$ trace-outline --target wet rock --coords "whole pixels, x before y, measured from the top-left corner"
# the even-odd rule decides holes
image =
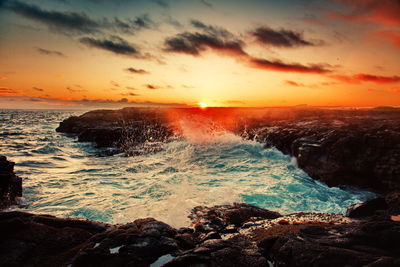
[[[161,257],[168,254],[173,256],[178,255],[183,247],[179,246],[183,243],[176,239],[177,231],[166,224],[150,218],[136,220],[133,222],[102,233],[94,236],[85,242],[79,252],[71,262],[73,266],[148,266],[152,263],[157,261]]]
[[[233,239],[226,240],[216,239],[207,240],[196,247],[196,248],[186,251],[163,266],[172,266],[266,266],[267,263],[265,257],[262,256],[255,244],[243,236],[237,236]]]
[[[378,115],[374,113],[370,116],[355,116],[341,117],[337,114],[327,118],[312,116],[294,120],[270,122],[253,128],[255,138],[268,146],[274,146],[280,150],[297,158],[298,166],[308,173],[312,178],[320,180],[326,183],[330,186],[351,185],[379,191],[400,190],[400,112],[394,114]]]
[[[22,179],[14,174],[14,167],[15,163],[7,160],[6,156],[0,156],[0,210],[9,206],[14,205],[18,203],[18,198],[22,196]]]
[[[74,256],[80,248],[80,245],[93,235],[102,232],[106,230],[107,225],[101,223],[89,221],[72,219],[63,219],[45,215],[36,215],[28,213],[18,212],[2,212],[0,216],[0,266],[62,266]]]
[[[267,237],[258,243],[263,250],[266,258],[274,262],[275,266],[358,266],[380,264],[387,263],[394,264],[386,266],[396,266],[399,262],[400,244],[393,241],[399,238],[400,232],[400,224],[383,218],[376,218],[370,220],[346,224],[332,225],[308,226],[302,228],[295,234],[291,233],[287,234],[283,232],[278,236],[272,237]]]
[[[379,197],[364,202],[362,203],[354,204],[352,205],[347,209],[346,216],[353,218],[355,218],[371,216],[375,215],[378,211],[384,211],[388,209],[388,205],[383,197]]]
[[[167,123],[165,112],[159,109],[145,108],[125,108],[120,110],[98,110],[87,112],[80,116],[73,116],[62,121],[56,131],[64,133],[69,133],[78,136],[78,142],[94,142],[97,147],[115,147],[124,152],[129,156],[139,154],[157,151],[158,147],[154,147],[155,142],[163,142],[169,139],[173,134],[171,127]],[[143,148],[144,142],[148,144]]]
[[[234,232],[236,228],[242,225],[251,218],[258,219],[274,219],[281,216],[279,213],[260,208],[249,204],[241,203],[235,203],[231,205],[219,205],[212,207],[196,206],[198,207],[193,208],[192,212],[189,216],[193,223],[196,232],[210,232],[214,231],[221,232]],[[226,226],[230,226],[228,230]]]

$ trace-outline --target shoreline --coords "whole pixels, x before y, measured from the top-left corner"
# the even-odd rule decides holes
[[[372,189],[383,194],[383,196],[349,207],[346,215],[322,213],[299,213],[284,215],[243,203],[210,207],[200,206],[194,207],[189,217],[192,223],[187,227],[176,229],[164,223],[151,218],[139,219],[127,224],[108,224],[95,221],[56,217],[49,215],[33,214],[17,211],[0,212],[0,230],[5,238],[0,244],[3,249],[0,255],[0,264],[6,266],[124,266],[128,265],[143,266],[186,266],[200,264],[207,266],[265,266],[269,264],[276,266],[303,266],[311,264],[328,266],[348,264],[354,266],[370,264],[374,266],[400,266],[400,247],[397,241],[400,236],[400,180],[398,176],[400,166],[396,165],[400,141],[400,113],[391,111],[387,114],[375,113],[373,119],[361,116],[353,111],[346,117],[337,118],[336,111],[320,112],[316,118],[315,110],[295,110],[288,119],[276,114],[266,113],[270,118],[266,122],[266,115],[249,117],[241,124],[234,125],[225,117],[239,114],[224,113],[225,118],[213,117],[216,121],[221,121],[230,130],[246,139],[256,140],[268,146],[274,146],[283,152],[296,158],[299,166],[313,178],[334,186],[347,184]],[[142,110],[128,108],[117,111],[93,111],[63,121],[57,131],[76,134],[79,141],[93,141],[99,146],[112,146],[121,149],[123,131],[116,119],[136,119],[127,126],[136,128],[131,137],[138,137],[149,127],[158,130],[128,145],[140,146],[148,137],[165,142],[172,135],[171,118],[153,109]],[[1,157],[0,167],[7,170],[8,184],[4,207],[16,202],[10,201],[22,195],[21,179],[14,174],[13,165],[5,157]],[[377,166],[366,161],[365,148],[378,152],[376,157],[388,162]],[[355,166],[352,162],[368,167],[372,175],[360,180],[364,172],[354,172]],[[348,166],[349,157],[339,155],[353,142],[359,142],[360,146],[354,146],[346,153],[353,156]],[[351,172],[338,180],[338,173],[343,174]],[[181,111],[175,111],[174,116],[182,116]],[[209,109],[208,116],[214,116],[213,111]]]

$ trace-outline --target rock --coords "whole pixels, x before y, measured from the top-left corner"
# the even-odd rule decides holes
[[[142,145],[146,142],[163,142],[169,139],[173,134],[171,126],[167,124],[167,119],[165,110],[149,108],[126,108],[119,110],[98,110],[87,112],[80,116],[73,116],[62,121],[56,131],[66,133],[77,135],[79,142],[94,142],[97,147],[115,147],[129,155],[141,154],[144,148],[137,149],[138,146]],[[157,149],[153,147],[150,148],[146,147],[145,152],[151,152]]]
[[[18,212],[2,212],[0,216],[0,266],[62,266],[74,256],[79,250],[82,243],[95,234],[107,230],[107,225],[96,222],[72,219],[63,219],[45,215],[36,215],[28,213]]]
[[[347,224],[342,224],[331,226],[308,226],[301,229],[297,235],[281,233],[278,237],[267,237],[257,244],[263,249],[265,257],[269,260],[274,262],[275,266],[361,266],[371,264],[371,266],[384,266],[377,264],[391,263],[386,266],[396,266],[399,262],[400,244],[395,242],[399,237],[400,233],[400,224],[381,218],[377,219]]]
[[[267,264],[266,260],[260,253],[257,247],[249,240],[243,236],[237,236],[233,239],[227,240],[215,239],[207,240],[196,247],[196,248],[186,251],[169,262],[164,265],[165,267],[176,266],[251,266],[266,266]]]
[[[6,156],[0,156],[0,210],[5,208],[11,205],[14,205],[18,203],[17,198],[22,196],[22,179],[14,174],[14,167],[15,163],[7,160]]]
[[[362,203],[354,204],[348,207],[347,211],[346,212],[346,216],[353,218],[355,218],[371,216],[375,215],[378,211],[383,211],[389,209],[384,197],[379,197],[369,200],[368,200]]]
[[[239,227],[252,218],[263,219],[274,219],[281,216],[279,213],[260,208],[249,204],[241,203],[235,203],[231,205],[218,205],[210,208],[208,207],[200,206],[194,207],[189,217],[192,221],[196,232],[210,232],[214,231],[221,232],[233,232],[237,231],[233,227]]]
[[[324,182],[331,186],[350,185],[383,192],[400,190],[400,112],[383,114],[371,111],[365,114],[361,111],[350,115],[344,111],[337,113],[325,111],[325,116],[318,117],[310,116],[295,120],[275,121],[260,123],[252,128],[254,138],[268,146],[274,146],[283,152],[297,158],[298,166],[313,178]]]

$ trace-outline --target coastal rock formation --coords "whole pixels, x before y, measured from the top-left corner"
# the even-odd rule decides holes
[[[64,219],[46,215],[37,215],[21,212],[0,212],[0,266],[227,266],[386,266],[400,266],[400,223],[389,202],[379,213],[356,220],[339,214],[311,213],[299,213],[284,215],[242,203],[231,204],[211,207],[195,207],[191,213],[192,225],[186,228],[175,229],[164,223],[151,218],[139,219],[123,225],[113,225],[78,219]],[[371,206],[370,202],[361,205]]]
[[[73,116],[62,121],[56,131],[71,134],[75,134],[80,142],[93,142],[99,147],[115,147],[129,155],[139,154],[143,150],[152,150],[153,146],[151,145],[144,148],[141,146],[145,143],[163,142],[173,135],[173,131],[167,123],[165,112],[160,109],[142,108],[125,108],[120,110],[98,110],[87,112],[80,116]]]
[[[289,121],[282,121],[274,122],[252,128],[252,137],[268,146],[274,146],[283,152],[296,157],[298,165],[313,178],[320,180],[331,186],[348,185],[360,187],[376,191],[383,192],[400,190],[400,113],[386,115],[341,117],[337,116],[332,118],[316,117],[311,117]]]
[[[224,108],[210,108],[206,110],[190,109],[162,109],[140,108],[126,108],[119,110],[100,110],[88,112],[78,117],[71,117],[60,123],[56,131],[78,135],[78,141],[87,141],[94,142],[101,147],[115,147],[129,156],[160,150],[158,143],[167,141],[176,134],[174,124],[181,118],[196,115],[196,119],[202,116],[213,121],[224,128],[248,139],[254,139],[268,146],[273,146],[285,153],[296,157],[299,166],[313,178],[324,182],[331,186],[347,185],[360,187],[379,192],[386,192],[400,190],[400,111],[396,109],[381,109],[347,110],[301,108],[295,109],[246,109]]]
[[[0,210],[11,205],[17,204],[17,198],[22,196],[22,179],[14,174],[14,167],[15,163],[7,160],[6,156],[0,156]]]

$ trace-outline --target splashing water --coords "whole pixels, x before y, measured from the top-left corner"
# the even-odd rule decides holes
[[[95,148],[89,143],[79,143],[67,136],[54,131],[59,121],[71,115],[71,112],[35,111],[0,111],[0,146],[1,152],[17,163],[16,173],[24,178],[24,196],[28,205],[24,210],[32,212],[45,213],[66,217],[79,217],[109,222],[122,223],[143,217],[153,217],[166,222],[176,227],[188,224],[187,216],[193,206],[244,202],[284,213],[303,211],[343,213],[348,205],[373,197],[373,193],[357,190],[344,190],[337,188],[329,188],[324,184],[314,180],[297,167],[294,160],[273,148],[265,149],[261,143],[245,140],[226,131],[206,118],[193,116],[184,118],[178,121],[179,133],[185,138],[161,144],[162,150],[156,153],[131,157],[125,157],[121,154],[108,157],[97,156],[105,150]]]

